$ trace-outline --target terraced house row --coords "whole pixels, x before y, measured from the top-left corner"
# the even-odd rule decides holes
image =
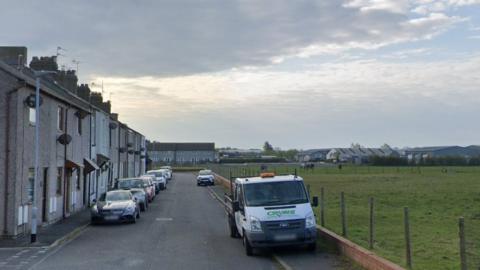
[[[26,67],[27,51],[26,47],[0,47],[0,238],[10,238],[29,234],[32,211],[33,193],[35,189],[38,212],[37,218],[39,226],[47,226],[90,206],[93,201],[113,186],[116,179],[137,176],[145,172],[146,163],[145,137],[118,120],[118,114],[112,113],[110,101],[105,102],[101,93],[92,92],[87,84],[78,85],[78,81],[75,71],[59,70],[56,57],[34,57]],[[36,125],[39,125],[39,167],[37,184],[34,190],[34,138]],[[51,75],[42,76],[40,87],[40,112],[35,111],[35,74],[37,70],[51,71]],[[39,113],[40,122],[36,123],[36,113]]]

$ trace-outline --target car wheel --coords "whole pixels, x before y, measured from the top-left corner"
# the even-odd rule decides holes
[[[247,256],[252,256],[253,254],[253,249],[250,244],[245,233],[243,235],[243,243],[245,250]]]
[[[97,223],[95,219],[91,218],[91,225],[97,225]]]
[[[146,209],[146,208],[145,204],[140,204],[140,209],[143,213]]]

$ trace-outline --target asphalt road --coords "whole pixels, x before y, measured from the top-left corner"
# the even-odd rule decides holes
[[[207,187],[196,187],[195,176],[190,173],[177,173],[168,185],[168,189],[161,192],[150,205],[147,212],[142,212],[140,220],[135,224],[120,224],[89,226],[75,238],[55,248],[22,249],[2,250],[0,254],[0,269],[38,269],[45,270],[66,269],[73,270],[77,269],[88,270],[100,269],[105,270],[112,269],[223,269],[319,269],[328,270],[339,269],[343,270],[352,269],[336,256],[319,250],[316,254],[297,248],[279,249],[268,252],[262,252],[252,257],[246,257],[241,240],[229,237],[224,209]]]
[[[229,238],[224,210],[205,188],[196,186],[193,174],[183,173],[175,175],[174,179],[168,185],[168,189],[159,193],[147,212],[142,212],[141,218],[137,224],[110,225],[90,226],[77,238],[40,259],[36,264],[32,265],[32,269],[90,269],[168,269],[278,269],[278,264],[269,256],[246,257],[241,241]]]

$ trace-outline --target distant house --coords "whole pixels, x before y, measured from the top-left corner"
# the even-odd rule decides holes
[[[352,148],[334,148],[329,151],[326,156],[326,159],[331,161],[346,162],[358,164],[368,163],[371,157],[377,156],[382,157],[400,157],[399,153],[393,149],[389,147],[375,148],[371,148],[356,147]]]
[[[306,162],[323,161],[327,159],[327,154],[330,152],[331,148],[327,148],[329,149],[311,149],[299,152],[296,156],[297,161],[302,162]]]
[[[195,164],[211,162],[215,161],[215,143],[167,143],[153,142],[147,144],[148,155],[154,165],[161,164]]]
[[[458,156],[467,158],[480,156],[480,146],[471,145],[466,147],[456,146],[444,146],[422,147],[418,147],[404,150],[403,155],[409,159],[407,160],[416,160],[430,158],[443,157],[454,156]]]

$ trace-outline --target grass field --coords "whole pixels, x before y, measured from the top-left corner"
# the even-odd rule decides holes
[[[405,247],[403,217],[403,207],[409,207],[413,255],[413,269],[435,270],[440,269],[460,269],[458,226],[458,218],[464,215],[465,221],[469,269],[480,269],[480,167],[382,167],[360,166],[343,166],[341,170],[336,167],[317,167],[313,171],[297,170],[310,187],[311,196],[319,196],[321,187],[325,188],[326,228],[341,234],[340,193],[345,192],[347,215],[347,230],[348,238],[364,247],[368,247],[369,197],[375,198],[375,240],[374,252],[398,264],[405,266]],[[233,175],[252,174],[259,170],[258,166],[241,167],[224,165],[213,169],[226,177],[232,169]],[[294,172],[294,167],[281,166],[269,168],[278,174]]]

